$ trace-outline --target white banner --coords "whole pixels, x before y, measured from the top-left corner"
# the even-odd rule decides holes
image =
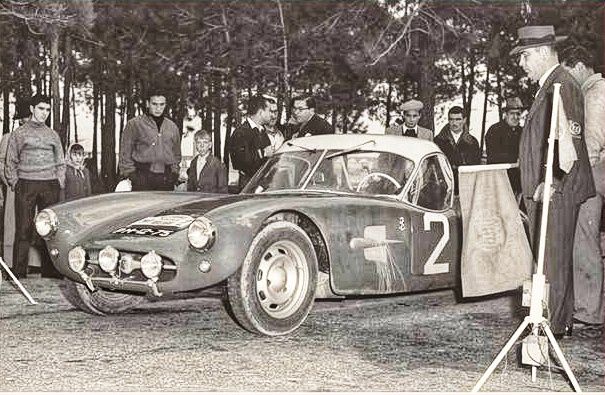
[[[462,289],[464,297],[474,297],[512,290],[521,286],[524,280],[531,278],[532,268],[532,254],[524,229],[519,210],[505,169],[487,166],[470,166],[459,171],[459,194],[463,226],[463,239],[461,269]]]

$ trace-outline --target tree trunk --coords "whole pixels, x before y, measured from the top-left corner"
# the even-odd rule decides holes
[[[61,133],[60,129],[61,123],[60,94],[59,81],[60,83],[59,64],[59,40],[60,36],[59,27],[51,25],[49,34],[50,42],[51,70],[51,85],[52,107],[52,128],[60,132],[60,137],[63,145],[65,145],[65,135]]]
[[[289,51],[287,30],[285,22],[284,14],[282,4],[280,0],[277,0],[277,2],[282,30],[283,52],[283,76],[284,92],[286,96],[290,90],[289,77],[289,56],[288,49]],[[289,102],[289,97],[285,96],[286,102]]]
[[[467,82],[466,71],[465,67],[464,58],[461,58],[460,62],[460,66],[461,70],[460,69],[461,77],[461,86],[460,90],[462,95],[463,107],[466,112],[467,104],[466,99],[467,101],[466,88]]]
[[[467,128],[470,124],[470,118],[473,96],[474,98],[474,92],[476,69],[475,71],[476,63],[476,57],[474,53],[470,54],[469,67],[469,72],[467,80],[468,84],[467,96],[465,109]]]
[[[71,99],[72,106],[73,118],[74,128],[74,132],[75,142],[78,142],[79,139],[78,136],[77,119],[76,114],[77,116],[76,109],[76,101],[75,90],[73,82],[72,82],[71,86],[72,100]]]
[[[205,115],[202,121],[202,128],[210,133],[212,130],[212,119],[213,109],[214,103],[212,103],[213,95],[214,95],[213,91],[213,87],[212,78],[208,78],[208,91],[207,98],[205,106]]]
[[[388,85],[388,90],[386,100],[386,115],[385,128],[388,128],[390,125],[391,116],[390,115],[392,103],[392,98],[391,100],[392,92],[392,82],[389,78]]]
[[[419,45],[420,51],[420,58],[422,63],[420,67],[420,76],[418,85],[419,97],[424,106],[419,123],[422,126],[434,131],[434,136],[439,132],[435,129],[434,118],[436,75],[435,60],[437,52],[434,47],[434,43],[428,38],[423,38],[423,44]]]
[[[214,107],[213,116],[213,127],[214,155],[221,159],[221,111],[222,107],[221,102],[221,76],[217,73],[215,73],[212,82],[214,86],[213,90],[214,94],[213,107]]]
[[[68,32],[65,35],[65,51],[64,55],[65,63],[65,68],[62,103],[62,116],[61,125],[59,133],[64,149],[66,148],[70,140],[69,130],[70,132],[70,95],[73,74],[71,56],[71,38]]]
[[[503,104],[502,95],[502,77],[501,70],[498,68],[496,72],[497,82],[497,88],[498,96],[497,94],[498,104],[498,109],[499,119],[501,122],[503,118],[502,109]]]
[[[480,145],[481,149],[481,153],[483,153],[485,141],[486,123],[488,101],[490,82],[489,83],[490,73],[490,66],[488,61],[486,73],[485,87],[484,92],[483,115],[482,120]]]
[[[102,148],[101,159],[101,169],[102,181],[106,191],[113,190],[116,184],[116,152],[115,129],[116,99],[116,95],[111,83],[108,86],[105,95],[105,118],[101,136],[101,144]]]
[[[98,178],[98,130],[99,108],[99,85],[97,81],[93,81],[93,125],[92,148],[92,163],[90,169],[92,176],[91,178],[96,181]]]
[[[3,134],[8,134],[11,130],[9,119],[10,118],[9,109],[9,103],[10,89],[9,85],[5,79],[3,79],[2,87],[3,107]]]

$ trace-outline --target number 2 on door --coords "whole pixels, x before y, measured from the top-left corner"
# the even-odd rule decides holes
[[[449,263],[436,263],[437,258],[440,256],[450,237],[450,233],[449,222],[445,214],[428,212],[424,216],[424,231],[431,231],[431,224],[435,222],[441,222],[443,225],[443,234],[425,263],[423,274],[425,275],[445,273],[449,273]]]

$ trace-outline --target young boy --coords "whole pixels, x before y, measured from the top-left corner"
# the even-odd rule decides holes
[[[68,148],[66,156],[66,176],[64,194],[64,200],[72,200],[85,197],[91,195],[90,171],[84,166],[85,155],[83,146],[77,143],[73,143]]]
[[[193,158],[188,171],[187,191],[195,191],[207,193],[227,193],[228,175],[225,165],[217,158],[211,154],[212,146],[212,139],[208,131],[200,130],[194,136],[195,145],[198,155]]]

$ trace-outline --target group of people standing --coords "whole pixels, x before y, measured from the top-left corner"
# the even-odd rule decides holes
[[[91,194],[90,175],[84,164],[84,148],[78,143],[70,145],[65,156],[59,135],[46,125],[51,108],[50,97],[43,95],[35,95],[30,101],[28,110],[21,103],[15,117],[20,126],[12,132],[3,136],[0,142],[0,178],[2,182],[2,230],[1,249],[4,244],[4,211],[8,196],[14,194],[15,235],[13,245],[13,272],[17,278],[23,278],[27,276],[30,243],[41,244],[41,240],[33,233],[34,224],[33,220],[36,212],[60,201],[80,198]],[[61,277],[52,264],[45,248],[41,248],[42,262],[41,273],[43,277]]]
[[[513,191],[520,196],[520,202],[527,212],[530,224],[530,240],[533,250],[537,252],[544,184],[547,143],[550,126],[554,83],[561,83],[561,100],[563,113],[559,115],[558,136],[555,143],[553,170],[554,178],[549,213],[545,262],[546,276],[551,288],[548,310],[552,331],[558,337],[570,336],[573,328],[596,328],[602,331],[604,319],[603,301],[604,273],[600,238],[603,198],[605,186],[605,80],[601,74],[594,71],[592,55],[584,47],[572,46],[563,51],[560,59],[556,45],[567,38],[555,36],[554,26],[526,26],[518,30],[518,42],[509,55],[518,57],[518,64],[539,87],[522,128],[519,123],[524,107],[518,96],[505,99],[503,120],[489,127],[486,138],[486,163],[518,163],[519,167],[508,170]],[[386,129],[386,133],[433,140],[448,158],[453,170],[457,187],[457,168],[462,165],[476,165],[481,163],[482,154],[478,141],[467,131],[465,113],[461,107],[455,106],[448,111],[448,123],[434,139],[432,131],[417,126],[424,105],[416,99],[403,103],[403,122]]]
[[[153,91],[146,102],[147,112],[129,120],[124,129],[120,145],[119,170],[122,177],[131,181],[132,190],[172,190],[179,184],[186,184],[186,190],[210,193],[226,193],[228,186],[228,172],[223,162],[212,154],[212,135],[201,127],[201,122],[194,123],[195,113],[189,115],[186,134],[192,134],[196,155],[189,161],[182,160],[182,152],[181,135],[175,123],[164,115],[166,104],[166,95],[160,91]],[[234,130],[227,143],[227,151],[234,169],[238,172],[238,187],[240,191],[262,165],[268,156],[273,155],[287,139],[309,135],[334,133],[332,126],[316,114],[316,99],[309,96],[294,98],[292,102],[292,118],[286,125],[277,124],[277,102],[274,98],[260,94],[250,97],[248,104],[247,115],[241,125]],[[186,168],[180,168],[184,163]]]

